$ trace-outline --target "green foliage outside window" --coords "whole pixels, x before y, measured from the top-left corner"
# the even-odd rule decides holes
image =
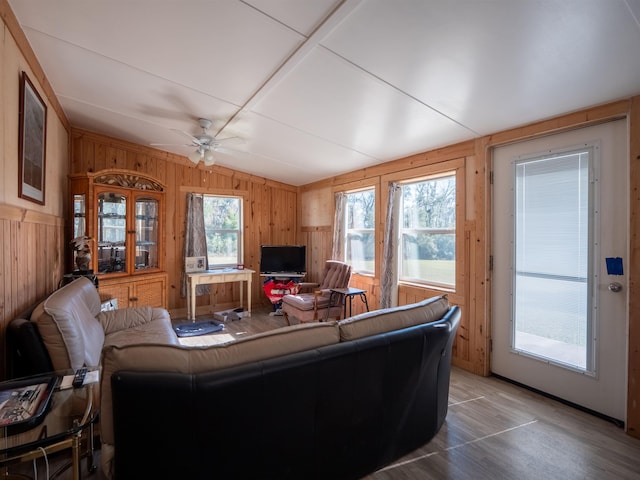
[[[362,273],[373,273],[375,256],[375,189],[347,193],[345,233],[345,261],[351,265],[353,270]]]
[[[429,282],[437,284],[455,285],[456,203],[456,182],[455,175],[448,175],[414,183],[402,185],[402,220],[400,232],[401,266],[400,279]]]

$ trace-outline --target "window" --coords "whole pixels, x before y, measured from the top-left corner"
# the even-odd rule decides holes
[[[427,283],[447,287],[455,287],[456,233],[456,180],[455,173],[450,172],[444,175],[402,185],[401,208],[402,215],[399,233],[399,280],[404,281]]]
[[[353,270],[360,273],[373,273],[375,257],[375,189],[369,189],[346,194],[345,222],[345,242],[343,251],[345,252],[345,261],[351,265]]]
[[[204,195],[203,200],[204,221],[207,247],[208,262],[210,268],[230,266],[235,266],[243,262],[242,219],[242,197]]]

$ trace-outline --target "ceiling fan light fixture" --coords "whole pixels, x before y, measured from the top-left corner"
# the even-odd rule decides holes
[[[191,152],[188,156],[189,160],[196,164],[203,158],[203,152],[199,149],[194,150],[196,151]]]
[[[204,158],[203,158],[205,166],[211,166],[215,164],[215,158],[212,150],[207,150],[204,154]]]

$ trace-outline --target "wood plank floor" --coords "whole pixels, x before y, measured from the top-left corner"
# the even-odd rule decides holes
[[[446,479],[461,480],[594,479],[640,479],[640,441],[625,434],[623,430],[611,423],[494,377],[480,377],[454,367],[451,380],[449,410],[444,426],[432,441],[391,465],[365,478],[365,480],[441,480]],[[270,316],[268,309],[256,309],[250,317],[227,323],[220,335],[239,338],[287,325],[282,316]],[[90,476],[83,472],[83,478],[103,479],[99,472]],[[40,475],[44,473],[44,465],[39,463]],[[196,320],[204,320],[212,317],[200,316]],[[175,318],[176,323],[186,320]],[[72,478],[64,474],[61,479]]]
[[[640,441],[629,436],[614,424],[494,377],[483,378],[454,367],[451,380],[448,414],[444,426],[431,442],[375,474],[368,476],[366,480],[438,479],[474,480],[580,479],[640,479]]]

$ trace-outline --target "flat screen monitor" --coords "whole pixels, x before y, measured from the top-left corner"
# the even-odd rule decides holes
[[[260,270],[261,274],[279,274],[284,273],[301,274],[306,272],[306,246],[302,245],[261,245]]]

